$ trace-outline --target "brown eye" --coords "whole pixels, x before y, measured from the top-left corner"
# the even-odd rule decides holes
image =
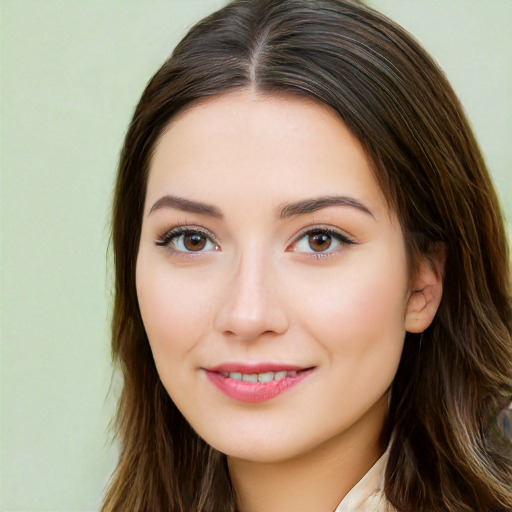
[[[321,255],[327,255],[338,252],[342,248],[355,244],[355,242],[343,234],[332,229],[319,227],[302,233],[291,246],[290,251],[301,253],[307,253]]]
[[[308,242],[309,246],[313,251],[317,252],[321,252],[326,250],[330,248],[332,242],[332,238],[330,234],[323,232],[314,232],[308,235]]]
[[[156,245],[169,248],[171,250],[178,253],[196,253],[214,251],[219,250],[219,246],[214,241],[213,235],[194,229],[178,227],[170,230],[162,237],[156,241]]]
[[[207,240],[204,235],[197,233],[192,234],[183,235],[183,244],[187,251],[201,251],[206,245]]]

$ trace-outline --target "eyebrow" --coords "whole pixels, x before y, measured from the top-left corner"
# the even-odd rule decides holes
[[[355,208],[375,218],[371,210],[362,203],[356,199],[348,196],[338,196],[324,196],[316,198],[303,200],[297,202],[286,204],[279,209],[279,218],[284,219],[295,216],[313,213],[324,208],[335,206],[347,206]],[[198,213],[220,219],[224,217],[220,209],[215,206],[173,195],[165,195],[154,203],[151,208],[148,215],[158,210],[165,208],[170,208],[193,213]]]
[[[326,196],[310,199],[308,199],[285,205],[280,210],[279,217],[283,219],[298,215],[300,215],[312,213],[324,208],[335,206],[347,206],[355,208],[375,218],[371,210],[362,203],[356,199],[348,196],[337,196]]]
[[[148,215],[149,215],[155,211],[165,208],[172,208],[187,212],[203,214],[216,218],[222,219],[224,214],[215,206],[200,202],[187,199],[173,195],[165,195],[154,203],[151,208]]]

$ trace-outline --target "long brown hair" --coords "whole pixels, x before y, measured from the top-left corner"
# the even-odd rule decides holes
[[[407,334],[401,361],[393,386],[387,430],[394,435],[385,477],[385,494],[399,511],[512,511],[512,477],[510,447],[498,437],[493,426],[493,415],[510,400],[512,385],[512,320],[510,266],[502,216],[489,174],[459,101],[439,68],[411,36],[387,18],[357,2],[346,0],[236,0],[196,25],[150,81],[136,109],[122,149],[113,208],[112,236],[115,265],[115,300],[112,325],[112,354],[123,373],[124,383],[116,420],[122,452],[101,510],[112,511],[236,511],[236,506],[224,456],[205,445],[178,411],[159,380],[139,311],[135,286],[135,271],[149,164],[156,142],[173,115],[205,99],[238,89],[251,87],[263,94],[290,94],[313,98],[331,107],[360,141],[374,165],[374,173],[391,207],[398,213],[411,261],[445,246],[444,296],[432,325],[420,336]]]

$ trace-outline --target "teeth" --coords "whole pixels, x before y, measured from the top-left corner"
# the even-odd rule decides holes
[[[274,380],[279,381],[287,377],[292,377],[297,375],[297,371],[279,371],[277,372],[269,372],[254,374],[243,374],[239,372],[220,372],[224,377],[228,377],[235,380],[253,383],[259,382],[264,383],[270,382]]]
[[[265,372],[267,373],[262,373],[257,375],[257,380],[260,382],[271,382],[274,378],[274,373],[272,372]]]

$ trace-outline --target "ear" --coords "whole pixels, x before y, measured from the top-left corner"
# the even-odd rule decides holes
[[[437,247],[431,254],[423,256],[418,265],[410,286],[410,293],[406,307],[404,327],[406,331],[413,333],[421,333],[429,327],[433,320],[441,301],[443,290],[443,275],[445,260],[445,245]]]

